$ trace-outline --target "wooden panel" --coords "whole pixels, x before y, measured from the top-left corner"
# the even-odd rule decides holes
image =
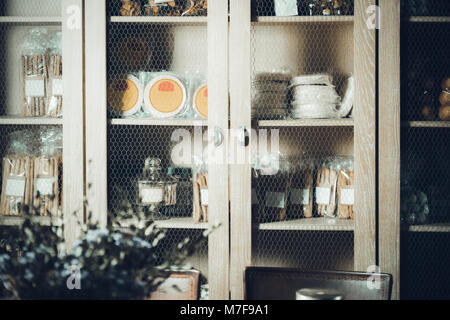
[[[382,32],[379,33],[379,142],[379,194],[379,264],[382,272],[393,274],[393,299],[399,299],[400,253],[400,79],[400,0],[380,0]]]
[[[63,0],[62,5],[62,25],[63,41],[62,48],[64,68],[63,74],[64,84],[63,144],[63,213],[65,226],[64,231],[68,249],[79,235],[79,231],[77,220],[82,221],[84,213],[83,196],[84,198],[84,130],[83,71],[83,21],[82,17],[83,7],[83,0]]]
[[[95,1],[86,1],[85,5],[86,35],[86,122],[86,179],[87,187],[86,194],[88,202],[88,211],[92,211],[92,218],[99,222],[101,225],[106,226],[107,222],[107,108],[106,85],[106,9],[105,0],[99,0]]]
[[[227,136],[228,122],[228,109],[229,103],[228,90],[228,1],[211,1],[208,7],[208,71],[209,113],[208,126],[209,133],[214,133],[215,128],[220,128],[224,134],[223,144],[217,148],[210,145],[218,154],[226,155],[228,142]],[[209,194],[209,225],[222,224],[209,236],[208,256],[210,273],[208,278],[210,294],[210,299],[229,299],[229,208],[228,185],[228,166],[225,160],[221,161],[215,161],[208,155],[209,162],[208,166],[209,172],[208,182]]]
[[[366,271],[369,266],[376,264],[376,227],[375,223],[376,215],[376,91],[376,50],[375,29],[371,30],[366,23],[370,17],[366,12],[368,6],[376,4],[374,0],[355,0],[354,45],[354,70],[356,87],[354,112],[355,124],[355,208],[356,215],[355,224],[354,246],[355,250],[354,265],[356,271]]]
[[[230,107],[231,125],[232,130],[244,127],[250,130],[251,126],[251,89],[250,24],[251,15],[250,0],[230,0],[231,17],[230,24],[230,95],[231,103]],[[244,299],[244,268],[251,265],[252,237],[251,202],[251,168],[247,161],[247,164],[232,164],[230,168],[231,174],[230,178],[231,218],[231,262],[230,277],[231,299]]]

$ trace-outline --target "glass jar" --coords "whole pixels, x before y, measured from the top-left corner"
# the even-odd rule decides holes
[[[146,214],[150,220],[166,220],[170,217],[160,213],[160,206],[168,206],[176,204],[176,192],[177,180],[173,177],[164,177],[161,173],[161,160],[157,158],[146,158],[142,175],[137,180],[137,197],[139,205],[145,207]]]

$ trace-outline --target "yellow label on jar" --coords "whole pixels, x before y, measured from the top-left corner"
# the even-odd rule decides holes
[[[161,113],[171,113],[176,111],[182,104],[184,99],[184,95],[182,87],[175,81],[171,79],[161,79],[153,84],[149,92],[149,99],[151,104],[155,110]]]
[[[207,85],[203,85],[197,92],[195,99],[195,108],[198,113],[203,117],[207,119],[208,117],[208,89]]]
[[[111,107],[119,111],[125,112],[130,110],[135,107],[138,102],[139,96],[139,91],[138,87],[134,82],[129,79],[117,79],[112,82],[110,86],[109,93],[109,99]]]

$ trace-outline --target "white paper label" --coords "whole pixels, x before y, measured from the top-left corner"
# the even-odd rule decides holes
[[[252,200],[252,205],[257,205],[259,204],[259,200],[256,192],[256,189],[252,189],[252,196],[251,194]]]
[[[63,80],[61,79],[53,79],[52,84],[52,94],[55,96],[62,96],[63,94]]]
[[[141,200],[142,198],[142,203],[147,204],[157,204],[163,202],[163,194],[164,196],[163,188],[142,188],[140,194]]]
[[[27,97],[44,97],[45,95],[45,84],[43,79],[29,79],[25,81],[25,93]]]
[[[26,182],[24,177],[17,177],[13,178],[8,178],[6,184],[5,196],[16,197],[23,197],[25,192],[25,184]]]
[[[208,189],[201,189],[201,204],[205,206],[209,205],[208,204]]]
[[[41,195],[45,196],[52,195],[54,194],[53,189],[54,184],[55,182],[55,178],[51,177],[52,178],[37,178],[36,183],[36,193],[38,193]]]
[[[354,189],[349,189],[351,188],[346,189],[342,188],[341,190],[340,197],[340,203],[343,205],[354,205]]]
[[[329,205],[330,203],[331,192],[331,188],[329,187],[317,187],[315,188],[316,196],[316,203],[322,205]]]
[[[297,205],[308,205],[309,203],[309,189],[293,189],[291,192],[291,203]]]
[[[267,192],[266,195],[265,207],[280,208],[284,208],[285,204],[284,193],[272,192]]]

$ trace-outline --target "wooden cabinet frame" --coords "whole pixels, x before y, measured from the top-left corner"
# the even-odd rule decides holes
[[[354,225],[354,270],[366,272],[370,266],[375,266],[377,260],[376,253],[376,193],[376,76],[376,30],[368,28],[367,21],[371,18],[367,7],[375,5],[375,1],[355,0],[354,17],[343,17],[341,22],[354,21],[354,73],[356,86],[354,120],[355,196],[355,211],[357,212]],[[250,0],[230,0],[230,78],[231,82],[230,93],[231,104],[230,111],[232,129],[251,128],[251,56],[250,41],[251,15]],[[251,209],[251,165],[230,165],[231,197],[231,214],[230,227],[231,231],[230,274],[231,299],[240,299],[244,298],[243,275],[244,267],[252,265],[252,235],[253,231]],[[260,20],[268,22],[315,23],[326,21],[315,17],[295,17],[296,19],[277,17],[269,17]],[[332,126],[336,124],[311,121],[299,122],[294,121],[290,126]],[[284,126],[280,122],[268,121],[266,123]]]

